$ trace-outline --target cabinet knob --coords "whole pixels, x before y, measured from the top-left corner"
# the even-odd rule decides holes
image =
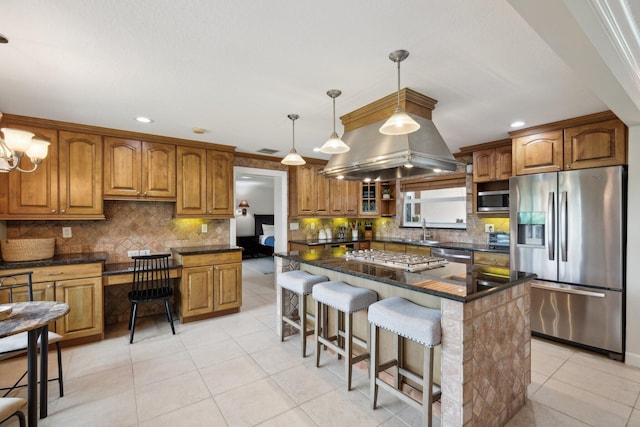
[[[53,209],[52,208],[51,213],[55,213],[56,211],[57,210]]]
[[[61,213],[65,213],[66,211],[67,210],[63,209],[62,208]]]
[[[141,193],[139,192],[137,192],[136,195],[138,197],[140,197]]]
[[[143,195],[145,197],[147,197],[147,191],[145,191]]]
[[[56,283],[56,287],[58,288],[62,288],[63,286],[63,284],[61,283]]]

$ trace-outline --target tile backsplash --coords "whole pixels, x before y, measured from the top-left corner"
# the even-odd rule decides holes
[[[130,262],[126,251],[148,249],[153,253],[168,253],[172,247],[179,247],[224,244],[229,244],[229,220],[191,219],[179,219],[173,218],[175,203],[165,202],[104,201],[105,221],[7,221],[6,232],[7,238],[56,238],[56,254],[63,254],[87,252],[104,252],[108,254],[107,263]],[[62,227],[72,227],[72,238],[62,238]],[[208,232],[202,234],[201,227],[205,222],[208,226]]]

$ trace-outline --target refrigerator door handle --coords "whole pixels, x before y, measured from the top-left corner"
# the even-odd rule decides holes
[[[559,231],[560,246],[561,256],[561,261],[566,262],[567,260],[567,201],[567,192],[563,191],[561,194],[560,207],[560,216],[559,223],[561,229]]]
[[[548,258],[551,262],[555,259],[554,255],[555,241],[555,207],[554,203],[555,199],[554,195],[555,196],[554,192],[549,192],[548,198],[547,211],[547,216],[546,221],[548,225],[547,230],[547,240]]]
[[[601,298],[605,298],[605,293],[580,290],[577,289],[565,288],[544,285],[536,283],[532,283],[531,286],[533,288],[571,294]]]

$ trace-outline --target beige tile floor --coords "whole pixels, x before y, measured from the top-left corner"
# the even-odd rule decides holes
[[[138,325],[134,344],[129,346],[126,325],[107,328],[105,341],[64,349],[65,396],[59,399],[56,382],[50,384],[49,417],[39,422],[43,426],[255,426],[396,426],[419,425],[420,416],[418,411],[381,391],[379,408],[374,411],[369,408],[368,380],[364,372],[355,371],[354,390],[346,393],[342,363],[327,355],[322,360],[322,368],[314,368],[314,357],[300,358],[299,339],[290,339],[281,344],[275,332],[275,293],[272,274],[260,273],[245,262],[243,270],[243,310],[238,314],[184,325],[177,323],[175,337],[162,317],[147,318]],[[509,422],[508,426],[640,426],[640,369],[631,368],[598,355],[535,339],[532,345],[532,381],[527,405]],[[0,362],[0,379],[3,383],[24,367],[24,359]],[[439,426],[441,421],[434,418],[434,425]]]

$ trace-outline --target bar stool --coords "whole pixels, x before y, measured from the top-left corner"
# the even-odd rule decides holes
[[[352,365],[369,357],[369,347],[367,343],[353,335],[352,325],[353,319],[353,313],[366,309],[377,300],[377,295],[374,291],[352,286],[340,281],[330,281],[318,284],[313,288],[312,295],[316,303],[316,322],[315,326],[316,348],[316,367],[319,367],[320,359],[320,350],[321,344],[332,349],[338,354],[338,358],[345,357],[345,371],[347,379],[347,390],[351,390],[352,374]],[[336,335],[329,336],[327,315],[329,306],[336,309],[338,318]],[[368,350],[363,354],[353,357],[352,348],[353,342]]]
[[[307,330],[307,317],[313,318],[313,316],[306,314],[307,309],[306,296],[311,294],[313,286],[318,283],[330,280],[326,276],[320,275],[314,275],[302,270],[295,270],[293,271],[285,272],[278,274],[277,283],[281,288],[281,315],[280,319],[281,323],[281,342],[284,341],[284,327],[286,323],[299,330],[302,340],[302,357],[306,357],[306,336],[313,334],[313,330]],[[290,318],[285,315],[285,295],[284,288],[298,295],[299,303],[299,322],[294,318]]]
[[[434,347],[441,343],[441,311],[421,306],[400,297],[393,297],[374,303],[369,307],[368,320],[372,325],[370,342],[372,349],[370,375],[370,397],[373,409],[376,409],[378,386],[383,388],[410,405],[423,410],[423,425],[432,426],[432,405],[434,396],[440,396],[439,386],[433,394],[433,359]],[[424,356],[423,373],[422,377],[403,368],[402,363],[402,337],[420,343],[425,347]],[[381,364],[379,358],[379,328],[385,329],[397,335],[394,345],[395,351],[395,359]],[[401,391],[403,381],[401,377],[405,377],[423,385],[423,394],[422,403],[417,402]],[[378,378],[378,373],[394,366],[394,387]]]

